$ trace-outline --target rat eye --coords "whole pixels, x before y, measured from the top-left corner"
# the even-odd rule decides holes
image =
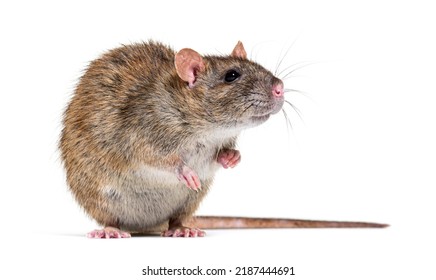
[[[235,70],[229,70],[226,74],[224,80],[229,83],[230,83],[236,80],[236,79],[240,77],[240,73]]]

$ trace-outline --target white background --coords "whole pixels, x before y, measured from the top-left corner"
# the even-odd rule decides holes
[[[17,1],[0,4],[0,116],[1,128],[0,147],[1,279],[165,279],[141,276],[142,269],[148,267],[208,267],[232,269],[236,266],[293,266],[296,275],[288,279],[435,279],[435,225],[436,109],[436,61],[435,10],[431,1],[272,1],[177,1],[158,1],[93,2],[89,1]],[[229,53],[238,40],[243,40],[250,57],[274,71],[278,60],[289,50],[280,69],[302,62],[315,63],[297,71],[285,83],[285,87],[300,90],[306,94],[290,93],[286,97],[301,110],[302,119],[286,106],[294,129],[288,131],[282,114],[275,115],[267,124],[243,133],[239,145],[244,160],[235,170],[220,171],[213,189],[198,211],[203,214],[373,221],[392,224],[390,228],[379,230],[244,230],[210,231],[204,239],[171,239],[143,237],[126,240],[90,240],[84,237],[86,232],[97,227],[76,204],[68,191],[56,146],[61,127],[61,115],[85,66],[107,49],[151,38],[170,44],[176,49],[190,47],[202,53]],[[239,277],[227,277],[205,279],[235,279]],[[272,276],[273,280],[287,277]]]

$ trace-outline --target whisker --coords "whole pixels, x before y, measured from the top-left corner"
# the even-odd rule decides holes
[[[288,115],[284,109],[281,110],[285,118],[287,131],[287,132],[289,136],[289,129],[290,127],[292,131],[293,128],[292,123],[291,123],[289,118]]]
[[[312,102],[317,103],[310,95],[310,93],[304,91],[293,89],[291,89],[287,88],[289,89],[284,89],[284,92],[287,93],[298,93],[307,98],[311,100]]]
[[[268,41],[263,41],[256,44],[252,47],[250,53],[250,57],[249,55],[250,60],[257,61],[258,51],[257,49],[260,48],[260,45],[273,42],[274,41],[270,40]],[[255,55],[255,56],[254,58],[254,53],[255,49],[257,51]]]
[[[242,115],[250,108],[255,105],[256,102],[252,102],[247,106],[246,107],[246,108],[242,110],[240,116],[244,116]]]
[[[286,71],[292,68],[293,67],[299,66],[299,65],[303,64],[314,63],[310,61],[300,61],[302,62],[297,62],[288,66],[278,73],[277,74],[276,76],[280,76]]]
[[[297,93],[309,98],[311,98],[309,93],[305,91],[294,89],[287,88],[283,90],[285,91],[283,92],[288,93]]]
[[[293,109],[300,119],[302,121],[303,121],[302,114],[300,110],[293,104],[287,100],[284,100],[286,104],[287,104]]]
[[[283,80],[285,80],[290,77],[291,74],[298,70],[300,70],[308,66],[315,64],[317,64],[317,62],[306,62],[306,63],[302,65],[291,70],[282,77],[280,78]],[[297,64],[292,65],[294,66]],[[290,68],[289,66],[288,69]],[[284,72],[283,70],[282,72]]]
[[[302,94],[306,94],[308,93],[300,90],[292,89],[284,89],[285,94],[286,93],[293,92]]]
[[[280,59],[279,60],[277,64],[276,63],[276,68],[274,72],[274,75],[277,76],[277,72],[278,72],[280,67],[284,60],[287,56],[289,52],[296,42],[298,38],[298,36],[297,36],[287,49],[282,58]],[[282,48],[282,51],[279,53],[282,54],[283,50]]]
[[[284,60],[287,56],[290,50],[295,42],[295,40],[288,48],[282,57],[277,63],[276,66],[274,73],[275,76],[279,75],[276,73],[279,71],[280,67]]]

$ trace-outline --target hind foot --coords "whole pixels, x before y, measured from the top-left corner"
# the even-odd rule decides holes
[[[180,226],[178,227],[174,227],[162,232],[160,236],[167,237],[203,237],[205,236],[205,232],[199,229],[195,228],[191,228]]]
[[[130,233],[122,231],[120,229],[112,227],[105,227],[104,229],[98,230],[94,230],[88,233],[87,236],[89,238],[101,239],[105,238],[109,239],[110,238],[129,238],[131,237]]]

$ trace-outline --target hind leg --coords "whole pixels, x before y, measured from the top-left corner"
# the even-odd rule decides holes
[[[129,232],[121,230],[120,227],[121,226],[118,222],[118,217],[111,214],[105,204],[101,203],[99,207],[95,207],[90,211],[87,212],[97,221],[98,224],[105,226],[101,229],[96,229],[88,233],[87,236],[89,238],[100,239],[107,238],[105,239],[114,238],[128,238],[132,236]]]
[[[169,220],[168,225],[168,229],[162,232],[160,236],[167,237],[201,237],[205,236],[205,232],[202,230],[195,227],[187,226],[185,225],[190,225],[189,221],[192,219],[193,214],[197,208],[199,203],[206,193],[210,184],[210,181],[206,181],[204,185],[205,187],[198,193],[196,193],[194,198],[185,205],[184,209],[182,209],[174,216]]]

